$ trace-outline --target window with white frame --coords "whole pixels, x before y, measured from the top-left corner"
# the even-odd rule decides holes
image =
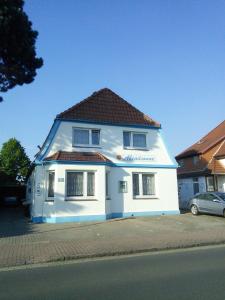
[[[123,134],[123,140],[124,148],[130,149],[129,148],[141,149],[145,149],[147,147],[146,140],[146,133],[140,133],[136,132],[124,131]]]
[[[94,195],[95,197],[95,172],[91,171],[67,171],[66,174],[66,197],[69,198],[75,198],[73,199],[80,198],[93,198]]]
[[[93,147],[101,145],[100,144],[100,130],[98,129],[93,129],[77,128],[73,128],[73,146],[81,146],[85,147],[85,146],[89,147]]]
[[[133,173],[133,194],[134,198],[150,198],[156,196],[155,185],[155,174],[151,173]]]
[[[54,198],[55,188],[55,171],[48,171],[47,186],[47,198]]]

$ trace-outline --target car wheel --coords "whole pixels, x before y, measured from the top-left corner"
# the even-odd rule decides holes
[[[198,207],[196,205],[192,205],[191,208],[191,213],[194,215],[198,215],[199,211],[198,212]]]

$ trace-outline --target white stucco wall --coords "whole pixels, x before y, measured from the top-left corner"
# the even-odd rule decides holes
[[[92,165],[73,165],[52,164],[52,165],[36,166],[35,177],[36,186],[35,193],[35,199],[32,212],[32,217],[37,217],[42,216],[47,218],[60,217],[69,217],[95,215],[105,215],[123,213],[130,215],[136,212],[145,212],[154,213],[155,212],[178,211],[178,197],[177,192],[176,169],[160,169],[152,168],[148,169],[132,168],[109,167]],[[65,193],[66,189],[66,170],[85,171],[95,171],[95,195],[94,200],[68,200]],[[132,172],[147,173],[154,173],[156,182],[156,196],[150,199],[133,199]],[[55,196],[52,202],[47,201],[47,189],[46,185],[47,173],[50,170],[55,171]],[[127,193],[119,193],[119,180],[127,181],[128,190]],[[109,200],[106,200],[105,179],[106,170],[109,171]],[[59,182],[59,178],[65,180]]]
[[[161,135],[160,130],[141,128],[136,128],[102,125],[67,122],[61,122],[47,150],[42,152],[41,164],[36,167],[33,173],[35,185],[34,199],[32,209],[32,217],[57,218],[63,217],[90,216],[104,216],[112,214],[119,214],[132,215],[132,213],[149,213],[149,214],[169,212],[178,212],[178,200],[176,170],[174,167],[174,162],[171,158],[167,150]],[[66,199],[65,193],[66,189],[66,170],[85,171],[95,171],[95,186],[96,190],[94,199],[71,200]],[[100,165],[73,164],[53,163],[44,163],[44,158],[53,154],[59,150],[71,152],[74,151],[92,151],[101,153],[117,165],[112,166]],[[133,195],[132,172],[145,173],[154,173],[156,182],[156,197],[149,199],[134,199]],[[72,143],[73,127],[96,129],[101,129],[99,147],[83,148],[77,147],[73,147]],[[147,133],[147,146],[145,150],[124,149],[123,144],[123,131],[143,132]],[[49,202],[47,198],[47,173],[50,169],[55,171],[55,194],[54,201]],[[128,187],[127,193],[119,193],[119,181],[127,181]],[[106,171],[110,172],[109,177],[109,199],[106,199],[105,177]],[[128,161],[124,158],[130,155],[137,158]],[[122,159],[117,159],[119,154]]]
[[[54,138],[49,149],[45,155],[45,157],[51,155],[60,150],[67,151],[97,151],[103,154],[115,163],[122,163],[125,161],[117,159],[117,155],[121,155],[122,157],[130,155],[141,156],[148,156],[153,158],[153,161],[140,161],[142,160],[134,161],[129,161],[129,163],[138,164],[142,163],[151,164],[162,164],[160,165],[169,164],[173,164],[162,139],[159,130],[142,128],[135,128],[115,126],[105,125],[99,125],[79,123],[67,122],[61,122]],[[81,147],[73,147],[72,143],[73,127],[96,129],[100,129],[100,140],[101,142],[99,147],[89,148]],[[123,131],[143,132],[147,132],[147,146],[146,150],[129,150],[123,148]]]

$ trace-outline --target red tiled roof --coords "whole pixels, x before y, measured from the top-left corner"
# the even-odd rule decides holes
[[[194,158],[190,156],[182,159],[183,161],[182,166],[177,169],[177,173],[179,178],[183,177],[196,176],[204,175],[209,174],[225,174],[225,168],[221,163],[216,157],[217,154],[225,142],[223,141],[208,150],[206,153],[199,155],[199,159],[198,161],[194,163],[193,159]]]
[[[225,139],[224,141],[218,152],[216,153],[215,157],[218,158],[225,158]]]
[[[46,161],[56,160],[57,161],[68,161],[93,162],[111,162],[110,160],[100,153],[98,152],[73,152],[59,151],[44,159]]]
[[[67,119],[76,120],[80,120],[96,122],[100,122],[118,124],[141,125],[153,126],[159,128],[160,124],[149,117],[137,109],[115,93],[107,88],[105,88],[93,93],[91,96],[87,98],[56,116],[59,119],[65,120]]]
[[[225,139],[225,119],[224,121],[206,135],[196,143],[194,144],[178,155],[177,154],[176,159],[179,159],[204,153],[214,146],[220,142],[224,139]]]

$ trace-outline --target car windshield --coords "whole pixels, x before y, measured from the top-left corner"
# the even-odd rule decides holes
[[[221,199],[225,201],[225,193],[217,193],[215,194],[221,198]]]

